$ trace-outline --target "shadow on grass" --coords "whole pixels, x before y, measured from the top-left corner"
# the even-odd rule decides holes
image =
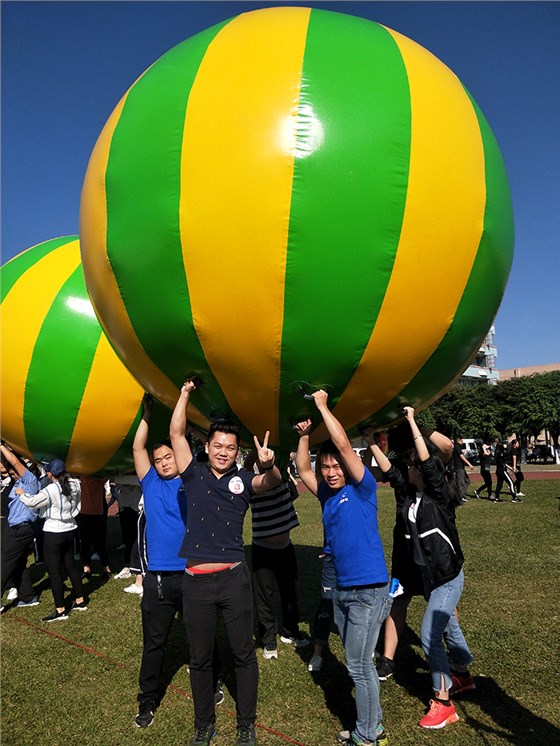
[[[482,740],[485,734],[500,738],[504,742],[519,746],[535,746],[535,744],[553,744],[560,743],[560,729],[543,718],[539,717],[504,691],[492,677],[475,677],[476,690],[454,697],[454,703],[460,716],[465,723],[479,733]],[[433,695],[429,668],[422,654],[418,653],[413,646],[422,644],[412,629],[407,626],[402,635],[398,650],[394,681],[408,693],[426,704]],[[481,710],[494,722],[495,728],[487,724],[469,712],[469,703],[476,704],[476,709]]]
[[[481,677],[475,677],[477,691],[455,698],[455,705],[468,726],[476,730],[483,737],[484,733],[499,737],[502,741],[511,743],[515,746],[535,746],[535,744],[560,744],[560,729],[543,718],[539,717],[504,691],[493,678]],[[468,703],[476,701],[477,708],[481,709],[495,722],[496,728],[492,727],[469,714]]]
[[[320,672],[310,674],[315,684],[323,690],[325,705],[332,715],[338,719],[342,730],[352,730],[356,722],[356,713],[355,702],[352,694],[353,690],[353,683],[345,667],[327,648],[323,653],[323,666]]]

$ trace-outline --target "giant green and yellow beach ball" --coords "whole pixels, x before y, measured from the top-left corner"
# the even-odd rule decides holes
[[[0,313],[2,326],[1,345],[2,364],[1,413],[2,437],[20,454],[42,461],[58,457],[64,460],[69,471],[81,474],[108,473],[133,469],[132,441],[141,416],[143,391],[113,351],[97,319],[86,291],[81,263],[78,236],[69,236],[46,241],[16,256],[0,269],[1,293]],[[155,408],[151,430],[151,441],[168,436],[170,411],[160,405]]]
[[[282,7],[246,12],[186,40],[157,60],[129,89],[107,121],[92,154],[83,188],[80,231],[84,271],[89,292],[105,331],[135,377],[156,396],[172,407],[184,375],[196,371],[205,382],[192,401],[207,416],[229,413],[243,423],[245,435],[271,429],[271,443],[288,447],[293,441],[292,421],[308,411],[299,391],[327,386],[335,413],[349,430],[366,421],[380,427],[398,418],[403,401],[419,407],[432,400],[463,371],[489,329],[503,294],[512,259],[513,223],[509,188],[501,154],[487,121],[456,75],[423,47],[389,28],[354,16],[300,7]]]

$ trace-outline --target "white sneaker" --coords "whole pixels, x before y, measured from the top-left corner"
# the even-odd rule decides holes
[[[124,588],[124,592],[125,592],[138,595],[143,595],[143,588],[142,586],[138,586],[134,583]]]
[[[519,492],[515,495],[518,497],[524,497],[525,495],[524,493],[520,492]]]
[[[278,659],[278,653],[277,648],[270,645],[265,645],[263,649],[263,658],[267,660],[274,659]]]
[[[291,644],[295,645],[295,647],[299,649],[307,647],[310,643],[308,639],[304,638],[298,638],[283,636],[281,634],[280,638],[281,642],[285,644]]]
[[[18,598],[18,593],[17,588],[13,587],[8,591],[7,597],[7,601],[12,601]]]
[[[318,655],[314,655],[309,662],[307,667],[309,672],[318,672],[321,670],[323,663],[322,657]]]
[[[116,579],[127,579],[131,577],[131,573],[129,569],[130,568],[123,568],[119,573],[114,575],[113,578]]]

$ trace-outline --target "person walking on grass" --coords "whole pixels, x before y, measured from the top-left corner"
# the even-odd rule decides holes
[[[462,553],[455,521],[455,500],[446,479],[444,466],[422,435],[414,418],[414,409],[408,406],[403,408],[410,427],[412,443],[406,458],[408,465],[408,485],[400,470],[394,467],[387,457],[374,442],[371,446],[373,455],[386,480],[392,484],[403,521],[401,527],[404,534],[404,550],[409,563],[416,567],[428,603],[421,627],[422,644],[430,669],[434,694],[428,712],[419,722],[420,727],[436,730],[459,720],[450,695],[475,689],[474,681],[468,670],[472,656],[460,627],[455,611],[461,596],[464,582]]]
[[[456,482],[458,494],[458,502],[468,502],[467,494],[468,488],[470,482],[470,478],[466,471],[466,467],[473,469],[473,466],[463,453],[465,446],[463,439],[460,435],[455,438],[451,462],[449,462],[448,469],[451,478]]]
[[[515,479],[514,489],[516,494],[514,502],[522,502],[521,498],[525,496],[521,491],[521,485],[524,480],[524,476],[521,465],[521,451],[518,439],[514,438],[509,445],[508,454],[508,464]]]
[[[511,501],[515,503],[519,503],[523,501],[516,496],[515,488],[513,480],[510,474],[511,468],[508,464],[508,453],[505,444],[498,442],[495,449],[496,471],[496,486],[495,495],[492,499],[493,502],[501,502],[500,494],[504,483],[506,484],[511,497]]]
[[[64,571],[70,579],[75,598],[69,611],[87,611],[87,604],[84,595],[81,577],[81,570],[74,558],[74,542],[77,532],[76,517],[80,510],[80,496],[79,481],[69,478],[65,464],[61,459],[54,459],[47,464],[46,471],[50,483],[36,494],[30,495],[22,488],[15,489],[20,501],[29,508],[40,512],[40,516],[45,519],[43,526],[43,549],[45,562],[49,576],[55,607],[54,611],[41,620],[49,623],[68,619],[68,614],[64,597]]]
[[[231,422],[222,420],[211,424],[205,446],[208,462],[201,463],[194,459],[186,434],[188,400],[196,385],[191,379],[183,384],[171,421],[170,435],[176,462],[187,493],[187,526],[180,554],[187,562],[183,583],[184,616],[190,648],[190,675],[195,717],[195,732],[190,746],[207,746],[215,736],[215,705],[212,686],[212,661],[218,612],[223,617],[234,659],[237,690],[237,746],[254,746],[256,742],[255,726],[258,688],[258,667],[253,636],[253,604],[250,573],[245,558],[243,540],[243,521],[253,495],[271,491],[281,483],[281,474],[276,466],[274,453],[268,446],[269,432],[265,434],[263,445],[254,437],[260,474],[256,475],[236,465],[240,442],[239,428]]]
[[[492,478],[490,470],[491,458],[492,453],[490,445],[486,442],[482,442],[479,447],[480,473],[484,483],[484,487],[487,491],[488,499],[493,500],[492,483]],[[474,494],[476,498],[481,498],[482,487],[474,490]]]
[[[343,643],[348,671],[355,685],[356,721],[353,731],[340,731],[338,742],[351,746],[385,746],[388,742],[382,723],[382,714],[379,696],[379,682],[372,660],[380,629],[390,610],[389,581],[377,520],[377,498],[376,481],[353,449],[341,424],[328,409],[328,394],[321,389],[311,394],[331,439],[321,445],[318,457],[320,477],[312,470],[309,451],[309,436],[312,429],[312,420],[308,419],[295,425],[299,438],[296,461],[298,472],[307,489],[317,496],[322,504],[325,541],[331,551],[337,578],[337,586],[333,594],[334,619]]]

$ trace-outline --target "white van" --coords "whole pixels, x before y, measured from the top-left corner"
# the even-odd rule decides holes
[[[463,443],[464,447],[462,452],[466,459],[470,461],[473,464],[478,463],[479,459],[479,450],[478,446],[481,442],[481,439],[463,438]]]

